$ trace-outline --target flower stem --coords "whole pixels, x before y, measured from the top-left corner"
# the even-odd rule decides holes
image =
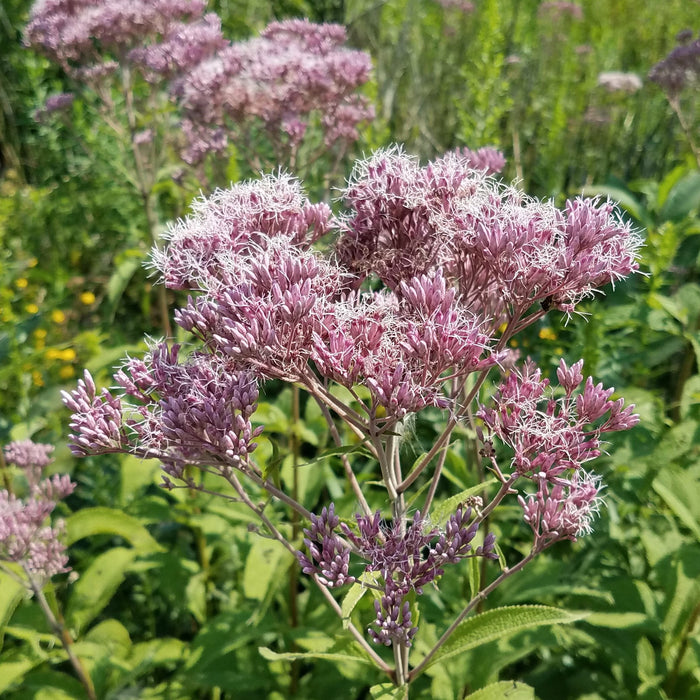
[[[72,665],[79,680],[84,687],[89,700],[98,700],[93,683],[83,664],[79,657],[75,654],[74,647],[74,641],[70,633],[63,620],[54,615],[41,587],[25,567],[25,571],[31,589],[55,635],[59,638],[71,664]]]

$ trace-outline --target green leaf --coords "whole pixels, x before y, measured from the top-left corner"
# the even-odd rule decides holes
[[[246,597],[261,601],[265,599],[271,587],[277,587],[281,581],[280,572],[286,569],[293,560],[292,555],[279,542],[261,537],[256,537],[246,559],[243,577],[243,592]]]
[[[81,509],[74,513],[66,519],[66,543],[70,545],[83,538],[99,534],[116,535],[125,539],[140,553],[163,552],[164,548],[153,538],[145,527],[135,518],[119,510],[103,507]]]
[[[179,663],[184,663],[188,650],[188,644],[178,639],[172,638],[159,638],[134,645],[130,659],[133,665],[143,671],[158,666]]]
[[[142,353],[144,348],[142,344],[127,344],[105,349],[93,357],[86,363],[85,368],[93,375],[106,368],[111,370],[115,363],[120,362],[128,353]]]
[[[344,663],[351,662],[357,662],[366,664],[370,663],[369,659],[363,655],[357,655],[340,652],[311,652],[281,653],[275,652],[266,647],[258,647],[259,652],[263,658],[269,661],[285,660],[290,661],[301,659],[318,659]]]
[[[15,650],[12,655],[4,656],[2,662],[0,662],[0,693],[2,693],[16,683],[20,683],[26,674],[36,667],[44,662],[46,658],[46,654],[40,654],[28,647],[21,649]]]
[[[129,633],[122,623],[115,619],[108,619],[101,622],[90,630],[85,636],[85,640],[97,643],[108,649],[111,655],[115,655],[120,658],[124,658],[130,653],[132,645]]]
[[[137,270],[141,267],[144,259],[144,255],[142,250],[138,248],[132,248],[122,252],[119,257],[122,258],[114,270],[108,282],[107,289],[106,300],[108,304],[108,319],[113,317],[117,306],[120,299]]]
[[[359,444],[337,447],[324,450],[317,456],[313,459],[306,461],[299,465],[301,467],[307,467],[328,459],[334,456],[340,456],[355,453],[360,453],[370,458],[371,454],[364,443],[357,443]]]
[[[252,417],[252,421],[256,424],[260,424],[264,425],[267,432],[274,432],[287,434],[290,428],[290,421],[289,417],[282,409],[275,405],[267,402],[260,402],[255,412]]]
[[[351,615],[358,602],[362,599],[369,589],[360,582],[355,582],[350,588],[343,600],[341,605],[343,628],[347,630]]]
[[[502,681],[488,685],[466,696],[464,700],[537,700],[533,688],[523,683],[514,681]]]
[[[614,629],[625,629],[642,626],[647,626],[650,622],[648,616],[642,613],[630,612],[616,612],[612,613],[598,612],[593,612],[585,619],[586,623],[598,627],[604,627]]]
[[[694,448],[700,435],[700,427],[694,420],[688,420],[674,425],[670,430],[666,431],[656,447],[649,461],[652,466],[664,464],[668,464],[682,457]],[[686,490],[681,484],[680,493]],[[665,471],[662,468],[660,475]]]
[[[27,674],[22,683],[22,689],[23,697],[33,700],[85,700],[85,689],[77,678],[61,672],[37,669]]]
[[[700,207],[700,171],[695,170],[690,172],[684,177],[679,180],[671,189],[659,213],[660,220],[680,221],[688,216],[694,210]]]
[[[481,558],[473,557],[468,560],[467,574],[470,592],[470,596],[473,598],[477,595],[481,588],[480,582],[481,578],[480,566]]]
[[[9,622],[15,610],[25,594],[25,589],[20,583],[4,572],[0,572],[0,650],[2,647],[4,629]]]
[[[682,325],[686,325],[688,321],[688,311],[678,299],[674,297],[670,297],[657,293],[653,293],[649,295],[649,302],[652,308],[661,309]],[[669,328],[666,332],[670,332]]]
[[[372,686],[369,690],[372,700],[407,700],[408,696],[408,687],[406,686],[398,687],[391,683],[387,682]]]
[[[198,623],[202,624],[206,621],[207,607],[207,589],[206,587],[208,575],[204,570],[189,578],[185,592],[186,596],[187,608],[192,614]]]
[[[101,554],[95,558],[71,589],[71,593],[66,610],[66,618],[68,625],[79,633],[102,611],[123,581],[129,567],[137,556],[137,550],[118,547]]]
[[[480,484],[466,489],[450,497],[433,508],[431,512],[431,520],[439,527],[444,526],[448,519],[457,509],[459,505],[464,503],[469,497],[480,494],[493,484],[497,483],[497,478],[489,478]]]
[[[681,402],[681,418],[684,421],[690,417],[693,406],[700,404],[700,375],[695,374],[686,381],[683,387]],[[697,349],[696,351],[696,362],[700,363],[700,357],[697,357]]]
[[[590,613],[586,611],[570,611],[544,606],[511,606],[494,609],[463,621],[429,662],[428,667],[490,641],[511,635],[525,629],[538,626],[554,624],[568,624],[586,618]]]
[[[681,473],[676,473],[669,470],[661,472],[652,485],[654,490],[683,524],[700,540],[700,523],[688,506],[684,502],[684,498],[689,498],[688,487],[688,479]],[[697,490],[697,482],[695,482],[693,491]],[[694,499],[694,495],[689,496]]]
[[[120,455],[120,504],[126,505],[133,500],[138,493],[153,484],[160,471],[160,464],[159,460],[151,459],[143,459],[131,454]]]

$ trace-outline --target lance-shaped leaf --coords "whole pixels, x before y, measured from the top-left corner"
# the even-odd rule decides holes
[[[509,636],[528,628],[553,624],[568,624],[589,616],[589,611],[568,611],[546,606],[531,605],[529,606],[514,606],[498,608],[464,620],[429,662],[428,667],[434,664],[490,641]]]

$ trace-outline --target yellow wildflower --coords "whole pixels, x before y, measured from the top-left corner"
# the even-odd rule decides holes
[[[73,377],[75,373],[73,366],[69,365],[63,365],[59,371],[59,375],[61,379],[68,379]]]
[[[80,299],[81,303],[87,306],[91,305],[95,302],[96,298],[93,292],[88,291],[80,294]]]
[[[47,335],[47,331],[43,328],[39,328],[34,331],[33,334],[37,339],[45,339]]]
[[[51,314],[51,320],[57,324],[61,324],[65,322],[66,316],[64,312],[60,310],[54,310]]]
[[[32,303],[26,305],[25,309],[27,313],[34,314],[38,313],[39,309],[39,308],[36,304]]]
[[[32,381],[35,386],[40,387],[44,386],[44,381],[41,372],[37,370],[32,370]]]
[[[550,340],[552,341],[557,339],[557,335],[552,328],[547,327],[540,329],[539,334],[539,338],[545,340]]]
[[[15,282],[15,286],[19,289],[23,289],[27,288],[28,284],[28,280],[25,278],[18,278]]]

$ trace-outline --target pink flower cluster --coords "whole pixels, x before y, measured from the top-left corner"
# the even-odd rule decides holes
[[[108,54],[120,61],[125,59],[129,51],[145,43],[150,43],[169,33],[173,25],[184,20],[196,20],[202,16],[206,3],[202,0],[113,0],[97,2],[90,0],[39,0],[32,8],[25,34],[27,43],[42,50],[47,56],[72,74],[77,69],[104,63]]]
[[[246,468],[258,433],[250,424],[257,397],[256,381],[272,378],[295,383],[349,423],[359,436],[376,435],[391,429],[403,417],[429,406],[460,412],[461,391],[467,376],[509,361],[504,346],[511,335],[556,307],[570,313],[584,295],[635,270],[639,235],[614,216],[612,205],[583,199],[569,201],[563,213],[548,202],[535,201],[472,168],[466,158],[453,153],[423,167],[396,149],[378,153],[357,167],[343,197],[350,210],[336,218],[325,204],[310,203],[297,181],[282,173],[237,185],[196,202],[191,216],[169,227],[167,249],[154,253],[153,262],[169,287],[193,291],[185,306],[176,312],[176,322],[199,339],[201,348],[185,357],[180,349],[157,344],[144,360],[129,360],[115,378],[121,393],[98,392],[88,374],[64,401],[74,411],[72,441],[76,454],[121,451],[160,458],[171,476],[181,478],[183,464],[213,465],[215,469]],[[637,418],[605,389],[583,379],[580,364],[559,366],[559,380],[566,395],[556,400],[547,394],[547,382],[530,362],[519,371],[512,369],[497,394],[495,408],[483,408],[480,415],[488,428],[514,451],[513,474],[569,489],[581,464],[599,454],[601,433],[631,427]],[[312,245],[328,233],[338,237],[331,255],[323,255]],[[352,393],[352,406],[341,402],[331,389],[340,384]],[[558,499],[561,488],[541,495]]]
[[[538,535],[550,539],[571,538],[588,532],[599,501],[600,478],[583,472],[582,465],[601,455],[601,437],[603,433],[629,429],[638,423],[639,417],[634,412],[634,406],[624,407],[624,399],[610,400],[615,389],[607,389],[588,378],[583,382],[582,359],[569,367],[562,358],[557,374],[564,396],[558,398],[549,391],[549,381],[541,377],[541,371],[529,360],[520,371],[511,371],[495,394],[492,407],[482,406],[478,413],[491,435],[497,437],[514,452],[510,464],[514,473],[534,481],[538,487],[537,495],[521,501],[526,513],[526,519]]]
[[[52,460],[50,455],[54,450],[54,446],[49,444],[35,443],[30,440],[24,440],[10,443],[4,447],[4,453],[5,459],[8,465],[14,465],[23,470],[30,486],[32,488],[38,484],[44,469]]]
[[[119,397],[104,388],[98,397],[91,375],[86,371],[76,390],[63,393],[65,404],[75,412],[71,426],[72,451],[79,456],[93,453],[130,452],[145,457],[157,457],[162,461],[165,471],[175,478],[182,478],[184,467],[189,464],[216,465],[224,469],[240,464],[257,447],[253,440],[263,429],[251,427],[250,418],[256,407],[258,392],[256,378],[217,355],[194,352],[180,362],[180,348],[162,343],[154,346],[144,359],[128,359],[124,367],[114,376],[123,393]]]
[[[10,443],[4,450],[8,464],[14,464],[25,471],[29,485],[29,496],[22,500],[6,490],[0,490],[0,560],[20,564],[39,586],[54,575],[68,570],[64,544],[60,541],[64,526],[59,522],[52,527],[47,521],[58,501],[69,495],[75,487],[67,475],[57,475],[41,480],[41,472],[51,461],[49,455],[54,449],[52,445],[39,444],[28,441]]]
[[[226,125],[242,125],[256,120],[277,139],[281,132],[286,134],[290,147],[299,146],[311,120],[318,117],[323,128],[325,145],[329,147],[338,142],[347,143],[358,139],[357,125],[372,119],[374,112],[368,101],[354,92],[370,78],[371,62],[369,54],[344,47],[346,36],[343,26],[330,24],[313,24],[306,20],[288,20],[270,24],[258,38],[231,44],[183,75],[174,86],[185,116],[184,127],[190,141],[185,157],[186,162],[197,162],[210,150],[222,150],[227,144],[221,137],[221,129]]]
[[[483,147],[475,151],[465,147],[455,149],[452,153],[456,156],[463,158],[469,167],[475,170],[482,171],[489,175],[495,175],[501,173],[506,164],[506,160],[502,152],[492,147]]]
[[[549,202],[530,199],[518,190],[486,176],[458,154],[450,153],[422,168],[415,159],[395,150],[381,151],[356,167],[344,197],[351,208],[336,250],[342,263],[361,279],[372,271],[391,289],[396,290],[401,281],[440,268],[457,289],[461,304],[480,317],[495,319],[499,325],[538,302],[570,313],[582,298],[593,295],[594,290],[624,277],[637,269],[636,254],[642,240],[629,224],[616,216],[612,203],[580,198],[566,201],[564,213]]]
[[[497,559],[493,532],[485,536],[483,545],[473,548],[471,544],[479,530],[479,522],[472,520],[472,509],[459,507],[448,519],[443,530],[434,527],[418,511],[404,528],[399,522],[388,525],[383,522],[379,510],[372,515],[356,515],[357,532],[340,521],[332,504],[318,515],[311,514],[311,529],[304,529],[304,542],[310,556],[297,551],[297,558],[304,573],[317,575],[320,582],[331,589],[356,582],[356,578],[348,573],[351,551],[365,562],[364,571],[378,574],[373,585],[365,576],[364,585],[382,591],[381,599],[375,599],[375,619],[368,632],[374,643],[389,646],[395,642],[407,648],[412,646],[412,640],[418,629],[413,623],[409,600],[410,595],[422,595],[424,587],[443,576],[445,565],[458,563],[464,559],[478,557]],[[348,540],[341,539],[339,532]]]
[[[181,108],[182,158],[191,165],[202,161],[210,152],[221,153],[228,147],[230,131],[240,138],[251,125],[264,128],[277,156],[281,155],[281,143],[289,150],[298,148],[311,121],[321,126],[326,149],[336,145],[343,147],[359,138],[358,125],[373,119],[374,111],[368,100],[355,91],[368,80],[372,61],[367,53],[347,48],[345,28],[334,24],[315,24],[303,19],[271,23],[257,38],[231,44],[222,37],[220,19],[215,13],[204,14],[205,3],[201,0],[40,0],[34,4],[25,34],[27,43],[43,52],[76,79],[94,87],[135,66],[150,83],[169,83],[169,91]]]

